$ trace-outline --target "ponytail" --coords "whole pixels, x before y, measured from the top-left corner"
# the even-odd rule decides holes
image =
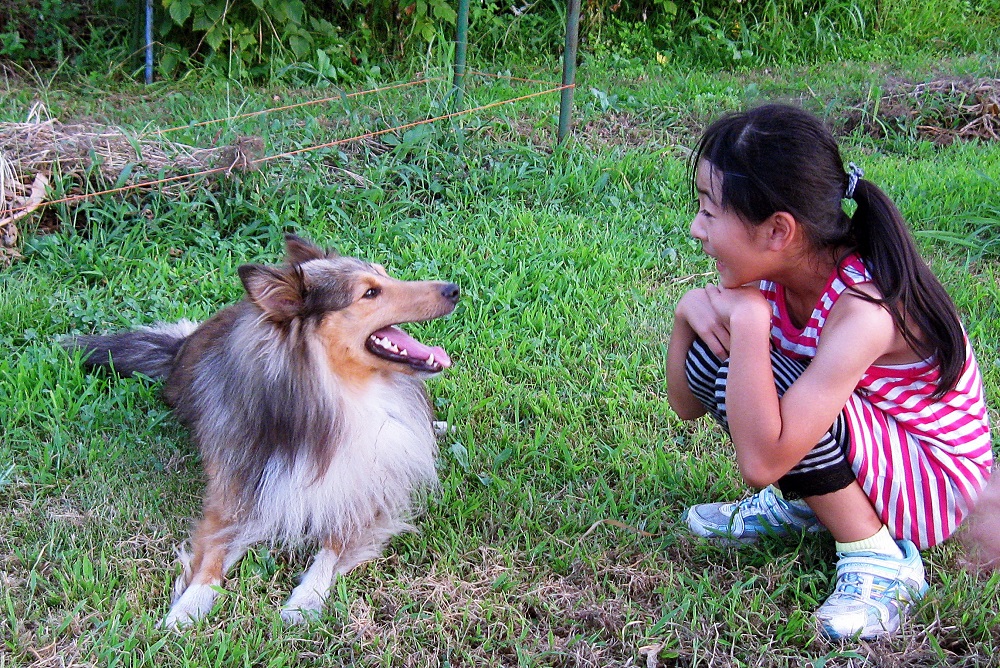
[[[852,195],[858,206],[850,222],[857,252],[864,260],[881,295],[881,300],[862,295],[867,300],[883,305],[891,315],[896,326],[911,349],[926,358],[934,357],[940,374],[933,397],[940,398],[954,388],[966,362],[965,337],[957,311],[949,295],[921,257],[898,208],[882,190],[867,180],[858,179]]]

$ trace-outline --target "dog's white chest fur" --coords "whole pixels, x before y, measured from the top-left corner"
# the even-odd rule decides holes
[[[266,465],[261,485],[256,519],[248,528],[247,541],[274,540],[294,544],[305,538],[337,537],[347,541],[358,534],[373,530],[388,530],[392,534],[409,528],[408,522],[423,494],[437,483],[436,464],[437,447],[426,402],[416,386],[400,391],[400,386],[373,383],[363,395],[342,393],[343,438],[331,448],[333,453],[326,468],[309,456],[298,456],[292,466],[275,457]]]

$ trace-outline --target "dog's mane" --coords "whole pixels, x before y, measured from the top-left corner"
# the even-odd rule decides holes
[[[308,457],[319,465],[328,462],[343,433],[343,396],[337,384],[323,372],[322,352],[312,341],[309,322],[301,320],[282,328],[260,318],[258,309],[247,301],[232,307],[234,324],[229,331],[206,331],[206,335],[224,338],[224,344],[207,347],[187,387],[188,401],[179,403],[179,417],[186,422],[196,416],[182,413],[184,405],[213,405],[217,410],[213,413],[201,413],[201,420],[212,420],[212,424],[190,424],[207,464],[225,460],[216,470],[229,473],[228,487],[252,493],[258,486],[265,466],[275,455],[292,467],[297,457]],[[232,444],[246,444],[241,449]],[[258,382],[246,382],[252,377]]]

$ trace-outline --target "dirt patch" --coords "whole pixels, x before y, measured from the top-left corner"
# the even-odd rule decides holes
[[[660,124],[651,122],[647,119],[635,114],[624,112],[612,112],[585,123],[575,130],[579,138],[590,145],[619,146],[627,148],[658,147],[670,143],[670,135],[659,128]]]

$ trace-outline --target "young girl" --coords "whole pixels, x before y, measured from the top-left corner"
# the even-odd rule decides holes
[[[830,530],[839,556],[835,591],[816,613],[821,632],[829,638],[872,637],[896,631],[908,607],[927,587],[919,551],[947,539],[967,514],[988,478],[993,455],[980,373],[952,301],[920,257],[896,206],[853,165],[846,173],[835,139],[817,118],[792,106],[770,105],[722,118],[707,129],[694,157],[693,181],[700,206],[690,231],[716,263],[719,284],[688,291],[677,304],[668,357],[668,400],[681,419],[695,419],[708,412],[726,428],[735,446],[737,464],[745,482],[764,491],[740,502],[694,505],[684,516],[694,534],[733,543],[749,543],[761,536]],[[853,217],[843,211],[844,198],[857,203]]]

